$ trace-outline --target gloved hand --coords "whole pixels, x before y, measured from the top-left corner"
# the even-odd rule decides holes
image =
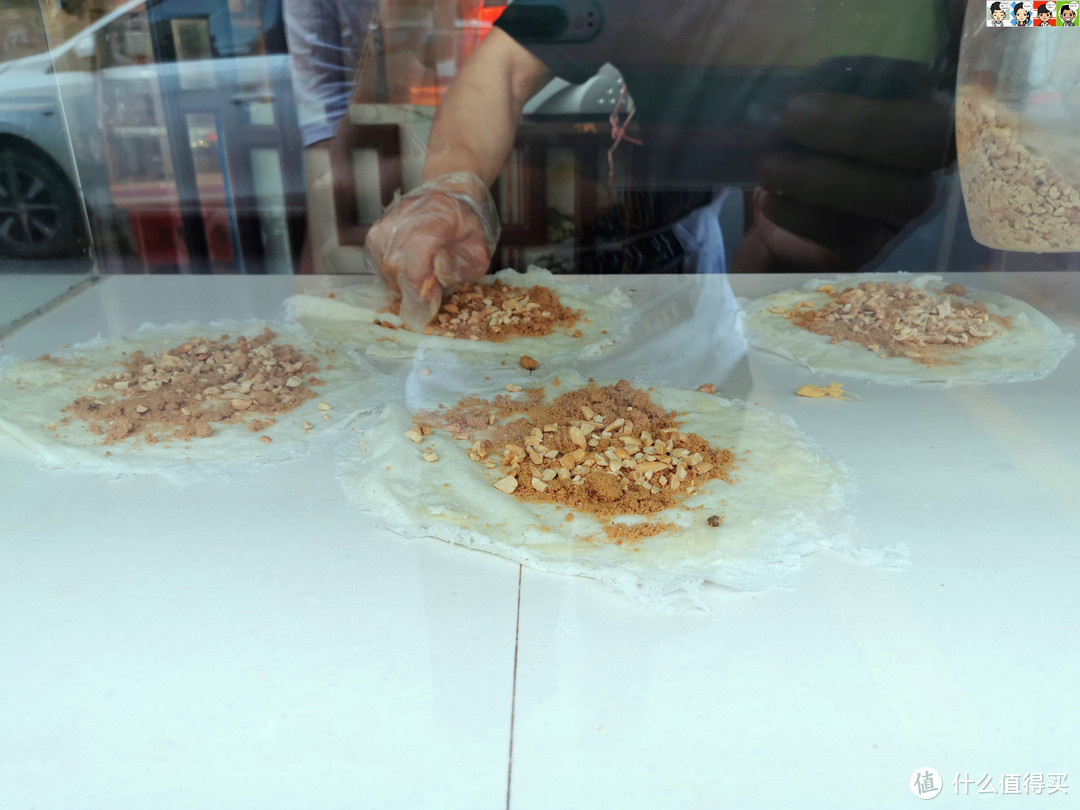
[[[458,283],[480,277],[486,273],[500,233],[498,212],[487,186],[474,174],[456,173],[437,177],[393,201],[369,232],[366,241],[368,265],[390,289],[401,295],[401,317],[407,328],[414,331],[423,331],[437,313],[444,295]]]
[[[757,272],[793,270],[854,270],[875,258],[907,223],[924,213],[934,198],[933,172],[946,166],[952,157],[952,111],[947,103],[936,98],[927,71],[914,63],[863,58],[859,60],[842,60],[817,76],[815,88],[794,98],[780,117],[785,142],[759,159],[755,170],[760,187],[754,194],[755,220],[736,256],[736,269]]]

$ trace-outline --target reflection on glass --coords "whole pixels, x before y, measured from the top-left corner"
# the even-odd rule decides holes
[[[185,90],[202,89],[212,89],[217,87],[217,76],[212,60],[214,55],[209,22],[207,18],[172,19],[171,26],[177,61],[181,88]]]
[[[32,161],[27,165],[26,159],[16,160],[12,153],[6,153],[0,160],[0,240],[12,251],[29,255],[40,251],[43,246],[54,243],[65,226],[62,195],[67,192],[50,180],[50,173],[46,167]]]
[[[352,153],[353,180],[357,198],[358,221],[363,224],[370,224],[375,222],[383,210],[379,169],[379,153],[373,149],[355,149]]]
[[[291,249],[286,216],[285,187],[279,151],[275,149],[259,148],[252,151],[251,160],[266,273],[287,274],[292,272]]]
[[[269,102],[252,102],[247,105],[249,122],[253,125],[262,126],[274,126],[276,122],[273,103]]]
[[[235,247],[238,241],[234,210],[232,204],[230,177],[224,156],[224,147],[215,116],[210,114],[194,113],[186,116],[188,140],[196,175],[198,202],[204,222],[211,266],[222,271],[232,270],[231,263],[238,257]]]
[[[77,271],[89,270],[85,217],[71,156],[71,149],[48,47],[48,35],[37,3],[0,3],[0,188],[0,272]],[[52,263],[59,258],[75,260],[60,266]]]

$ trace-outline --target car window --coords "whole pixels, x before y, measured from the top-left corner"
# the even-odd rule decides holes
[[[121,16],[96,30],[88,29],[75,36],[55,59],[55,72],[85,71],[91,72],[114,67],[151,64],[153,60],[153,49],[145,6],[140,4]]]
[[[100,68],[150,64],[153,60],[153,52],[148,21],[145,6],[139,6],[101,29],[97,32],[96,41]]]

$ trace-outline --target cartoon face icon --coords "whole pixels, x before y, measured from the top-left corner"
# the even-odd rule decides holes
[[[993,3],[991,6],[991,17],[993,22],[998,25],[1002,25],[1006,17],[1006,13],[999,3]]]
[[[1029,25],[1031,21],[1030,18],[1030,13],[1027,8],[1026,9],[1022,3],[1017,3],[1014,7],[1014,14],[1015,24],[1019,26]]]
[[[1067,26],[1071,26],[1075,25],[1076,13],[1075,9],[1070,6],[1066,6],[1061,10],[1060,14],[1063,21]]]
[[[1038,9],[1037,15],[1042,25],[1049,25],[1052,15],[1052,13],[1045,3]]]

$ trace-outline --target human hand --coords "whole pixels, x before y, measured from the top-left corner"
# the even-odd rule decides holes
[[[486,274],[500,231],[497,211],[487,187],[476,176],[462,173],[440,176],[395,200],[370,230],[366,241],[367,259],[371,268],[388,287],[401,296],[401,318],[409,330],[422,331],[435,316],[446,292],[458,283]]]
[[[921,215],[934,200],[933,172],[946,166],[952,157],[952,115],[950,105],[933,97],[927,71],[916,64],[875,59],[846,85],[834,75],[818,84],[830,92],[808,92],[794,98],[782,114],[781,126],[785,142],[759,160],[755,170],[760,187],[754,194],[755,221],[734,259],[737,271],[854,270],[875,258],[907,223]]]

